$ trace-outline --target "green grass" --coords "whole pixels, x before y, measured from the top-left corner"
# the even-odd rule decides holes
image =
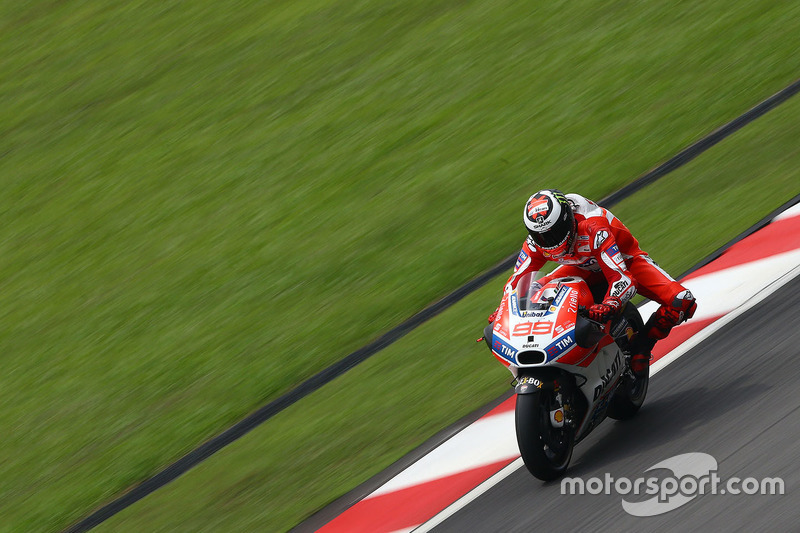
[[[489,309],[494,309],[505,279],[500,277],[339,379],[286,410],[178,480],[108,521],[97,531],[278,531],[290,528],[315,510],[382,470],[438,430],[506,392],[511,376],[482,345],[475,344]],[[646,250],[676,276],[800,192],[800,148],[796,141],[800,136],[800,99],[796,98],[674,173],[618,205],[614,210],[639,237]]]
[[[363,1],[198,2],[30,2],[0,6],[0,277],[3,412],[0,416],[0,526],[8,530],[54,530],[69,523],[326,365],[332,363],[510,253],[519,244],[521,203],[536,187],[556,186],[599,198],[795,79],[800,41],[800,8],[785,2],[546,2]],[[286,496],[296,502],[278,524],[289,525],[353,480],[351,474],[337,471],[344,481],[310,499]],[[402,442],[408,447],[440,422],[420,423],[399,407],[385,422],[424,430]],[[461,413],[496,393],[487,378],[485,395],[471,390]],[[642,238],[668,231],[659,220],[636,227]],[[740,199],[741,191],[722,191],[724,204]],[[384,377],[366,374],[367,390]]]

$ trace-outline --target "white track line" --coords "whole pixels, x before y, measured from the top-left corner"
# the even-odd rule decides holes
[[[800,274],[800,264],[763,288],[752,297],[734,309],[699,332],[653,364],[651,368],[651,375],[654,375],[703,341],[774,293]],[[425,533],[430,531],[510,475],[523,466],[522,458],[519,458],[491,477],[436,515],[431,519],[413,530],[414,533]]]
[[[397,491],[507,459],[511,460],[519,455],[519,449],[513,433],[499,440],[498,435],[505,435],[514,425],[514,410],[494,415],[494,416],[483,418],[468,426],[459,433],[457,438],[450,439],[429,453],[424,459],[413,464],[368,496],[369,498]],[[463,446],[464,441],[470,442],[470,446]],[[486,450],[492,450],[487,455]]]
[[[651,375],[655,374],[722,328],[767,298],[800,274],[800,265],[793,268],[762,289],[749,299],[687,340],[675,349],[651,365]]]
[[[778,215],[772,220],[773,222],[778,220],[790,218],[794,216],[800,216],[800,202],[784,211]]]
[[[489,478],[458,500],[439,513],[427,522],[414,529],[414,533],[420,533],[427,532],[439,525],[471,502],[517,470],[524,465],[522,458],[520,457]]]

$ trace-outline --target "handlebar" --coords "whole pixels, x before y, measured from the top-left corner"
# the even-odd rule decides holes
[[[601,328],[605,326],[606,323],[611,321],[614,317],[605,322],[596,321],[589,316],[588,308],[584,306],[579,306],[577,314],[591,323],[600,326]]]

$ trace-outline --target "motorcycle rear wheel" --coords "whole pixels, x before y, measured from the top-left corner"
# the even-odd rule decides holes
[[[539,392],[531,394],[517,394],[515,418],[516,432],[518,443],[522,458],[528,470],[537,478],[544,481],[550,481],[561,477],[566,471],[572,456],[574,444],[574,436],[570,426],[566,424],[561,428],[554,428],[550,421],[550,409],[552,405],[552,399],[549,393]]]
[[[649,376],[637,378],[628,375],[624,375],[608,406],[607,417],[618,420],[624,420],[632,418],[638,411],[644,402],[649,384]]]

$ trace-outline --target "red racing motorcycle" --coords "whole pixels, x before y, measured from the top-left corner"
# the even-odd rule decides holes
[[[575,444],[584,438],[608,416],[614,419],[626,419],[634,416],[644,402],[649,382],[649,377],[637,378],[630,368],[631,347],[630,341],[634,334],[643,329],[643,321],[636,307],[629,302],[618,316],[606,323],[592,321],[584,311],[594,303],[592,292],[586,282],[579,278],[560,278],[541,286],[534,280],[533,273],[521,278],[515,290],[504,295],[494,322],[484,329],[484,338],[496,358],[510,370],[515,379],[512,383],[517,396],[515,417],[517,441],[525,465],[535,477],[547,481],[561,477],[567,469]]]

